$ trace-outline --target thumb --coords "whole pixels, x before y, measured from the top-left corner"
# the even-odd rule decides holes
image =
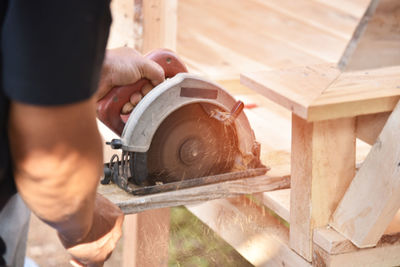
[[[143,57],[143,61],[140,67],[141,69],[140,74],[141,72],[142,77],[147,79],[150,80],[154,87],[155,86],[156,86],[165,80],[165,74],[163,68],[158,64],[152,60]]]

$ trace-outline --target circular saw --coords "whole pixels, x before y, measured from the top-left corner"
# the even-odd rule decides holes
[[[107,142],[113,149],[122,149],[122,154],[113,156],[105,166],[103,185],[113,181],[126,191],[135,194],[149,194],[238,179],[264,174],[268,169],[260,163],[260,145],[256,141],[248,120],[243,111],[244,105],[241,101],[237,101],[224,89],[213,82],[198,76],[187,73],[186,67],[175,54],[167,50],[156,50],[146,56],[163,66],[167,80],[150,90],[136,106],[126,121],[120,115],[122,107],[133,93],[139,91],[148,81],[142,80],[132,85],[113,88],[98,104],[97,114],[99,119],[122,138]]]

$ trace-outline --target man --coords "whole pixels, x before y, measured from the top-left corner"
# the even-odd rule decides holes
[[[0,2],[1,42],[0,133],[0,254],[0,265],[22,266],[29,216],[25,204],[42,220],[56,230],[62,243],[72,256],[74,263],[79,266],[101,266],[111,253],[120,237],[123,215],[117,207],[95,192],[102,170],[102,146],[95,119],[95,102],[114,86],[133,83],[142,78],[148,78],[154,86],[163,81],[164,74],[160,66],[142,57],[132,49],[124,48],[108,51],[104,60],[104,54],[110,22],[109,0],[63,1],[40,0],[36,1],[10,0]],[[18,197],[17,190],[23,201]]]

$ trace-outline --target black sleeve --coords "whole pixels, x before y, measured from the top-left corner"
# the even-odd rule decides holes
[[[66,1],[52,0],[10,0],[2,30],[1,41],[2,65],[2,79],[4,92],[10,99],[28,104],[41,105],[56,105],[72,103],[88,99],[96,90],[107,40],[111,18],[109,7],[109,0],[70,0]]]

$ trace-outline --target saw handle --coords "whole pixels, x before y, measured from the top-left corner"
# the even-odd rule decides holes
[[[97,103],[97,116],[103,123],[121,137],[125,124],[121,117],[121,110],[125,103],[129,102],[130,98],[132,94],[141,90],[144,85],[150,81],[143,78],[133,84],[122,86],[118,86],[113,88],[101,99]],[[154,61],[160,65],[164,70],[165,74],[165,78],[171,78],[177,74],[183,72],[187,72],[187,69],[183,62],[172,51],[165,49],[158,49],[149,53],[145,57]]]

